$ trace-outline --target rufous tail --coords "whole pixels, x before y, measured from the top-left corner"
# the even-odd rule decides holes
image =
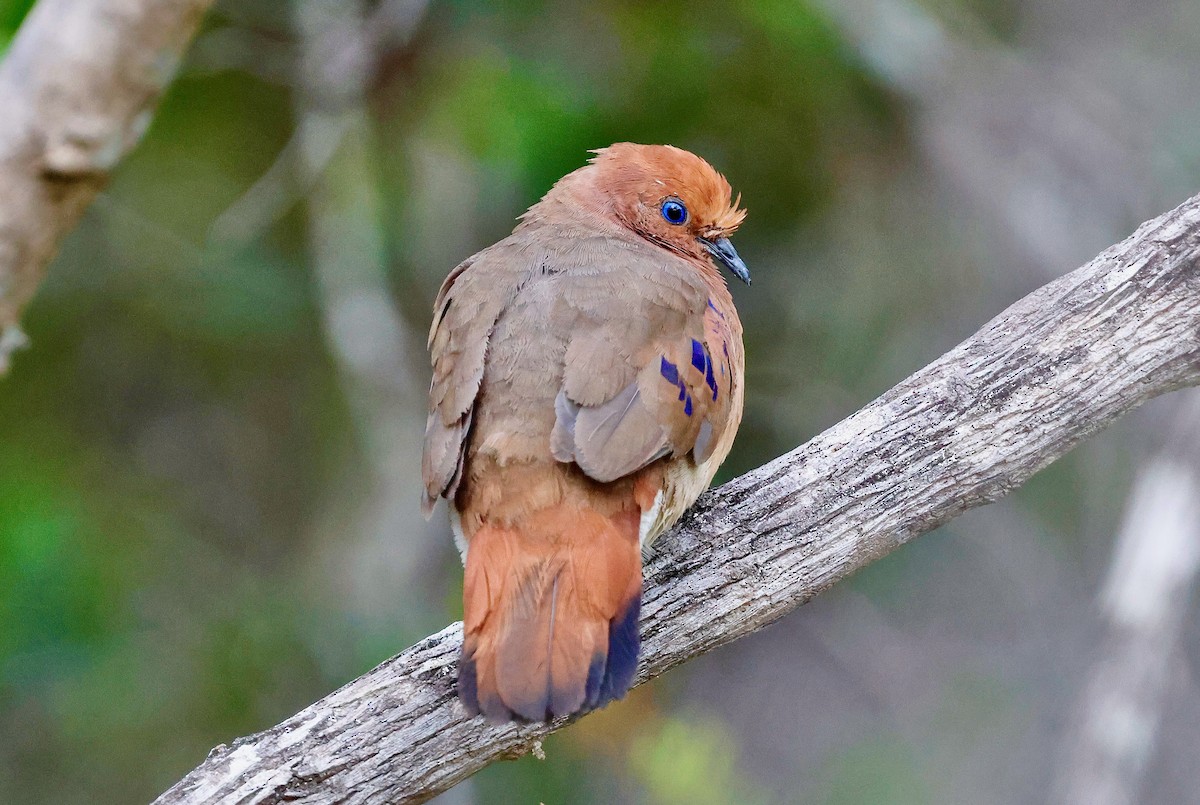
[[[639,651],[638,619],[641,593],[641,560],[636,512],[607,517],[590,510],[552,508],[534,514],[517,527],[503,528],[485,523],[470,539],[464,579],[464,644],[459,666],[458,693],[468,711],[496,720],[543,721],[597,708],[623,696],[632,684]]]

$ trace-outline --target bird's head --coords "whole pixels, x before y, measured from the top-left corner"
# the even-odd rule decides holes
[[[696,260],[705,261],[710,257],[744,282],[750,283],[749,271],[729,240],[745,217],[745,211],[739,208],[740,196],[734,201],[730,186],[724,177],[703,159],[685,150],[671,146],[619,143],[594,151],[596,155],[585,170],[593,174],[593,187],[603,198],[604,207],[622,224],[648,240]]]

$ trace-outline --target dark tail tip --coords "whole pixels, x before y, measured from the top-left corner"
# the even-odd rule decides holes
[[[478,715],[480,710],[477,687],[476,666],[473,658],[468,655],[465,645],[460,654],[457,681],[457,693],[466,710],[473,716]]]
[[[465,644],[460,656],[457,680],[457,693],[466,710],[473,716],[482,714],[493,722],[515,721],[522,722],[543,721],[600,708],[624,696],[631,686],[636,672],[640,647],[638,624],[640,612],[640,593],[609,624],[607,655],[597,653],[592,659],[583,682],[582,702],[579,687],[557,690],[547,687],[530,691],[530,700],[505,701],[494,687],[494,679],[487,685],[482,697],[479,688],[478,670],[473,651]]]
[[[528,719],[512,709],[502,699],[499,693],[494,687],[494,681],[481,692],[479,687],[478,668],[473,649],[465,644],[459,658],[457,682],[456,686],[458,696],[464,707],[471,716],[483,715],[489,720],[497,723],[509,721],[528,721]]]
[[[610,622],[609,640],[607,662],[594,707],[602,707],[612,701],[622,698],[630,688],[636,671],[640,648],[640,639],[638,625],[640,610],[640,590],[638,595],[633,597],[626,609]]]

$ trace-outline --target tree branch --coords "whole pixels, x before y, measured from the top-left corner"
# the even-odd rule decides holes
[[[117,163],[135,145],[148,126],[157,100],[172,77],[187,44],[212,0],[40,0],[27,16],[0,67],[0,229],[0,376],[6,371],[11,353],[25,343],[18,326],[21,312],[32,297],[63,236],[74,227]]]
[[[770,623],[851,573],[969,508],[996,500],[1112,420],[1157,394],[1200,382],[1200,200],[1199,196],[1153,221],[1082,268],[1023,298],[964,343],[811,442],[705,495],[678,527],[658,541],[656,555],[648,562],[641,625],[643,648],[640,682]],[[270,730],[215,748],[205,762],[158,799],[159,804],[224,802],[387,803],[424,801],[498,758],[517,755],[566,723],[498,726],[467,716],[455,698],[453,679],[462,628],[457,624],[429,637]]]

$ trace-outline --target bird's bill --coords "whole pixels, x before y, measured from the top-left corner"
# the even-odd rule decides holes
[[[724,236],[714,239],[700,238],[700,241],[717,262],[725,267],[734,275],[748,285],[752,284],[748,268],[737,252],[730,240]]]

